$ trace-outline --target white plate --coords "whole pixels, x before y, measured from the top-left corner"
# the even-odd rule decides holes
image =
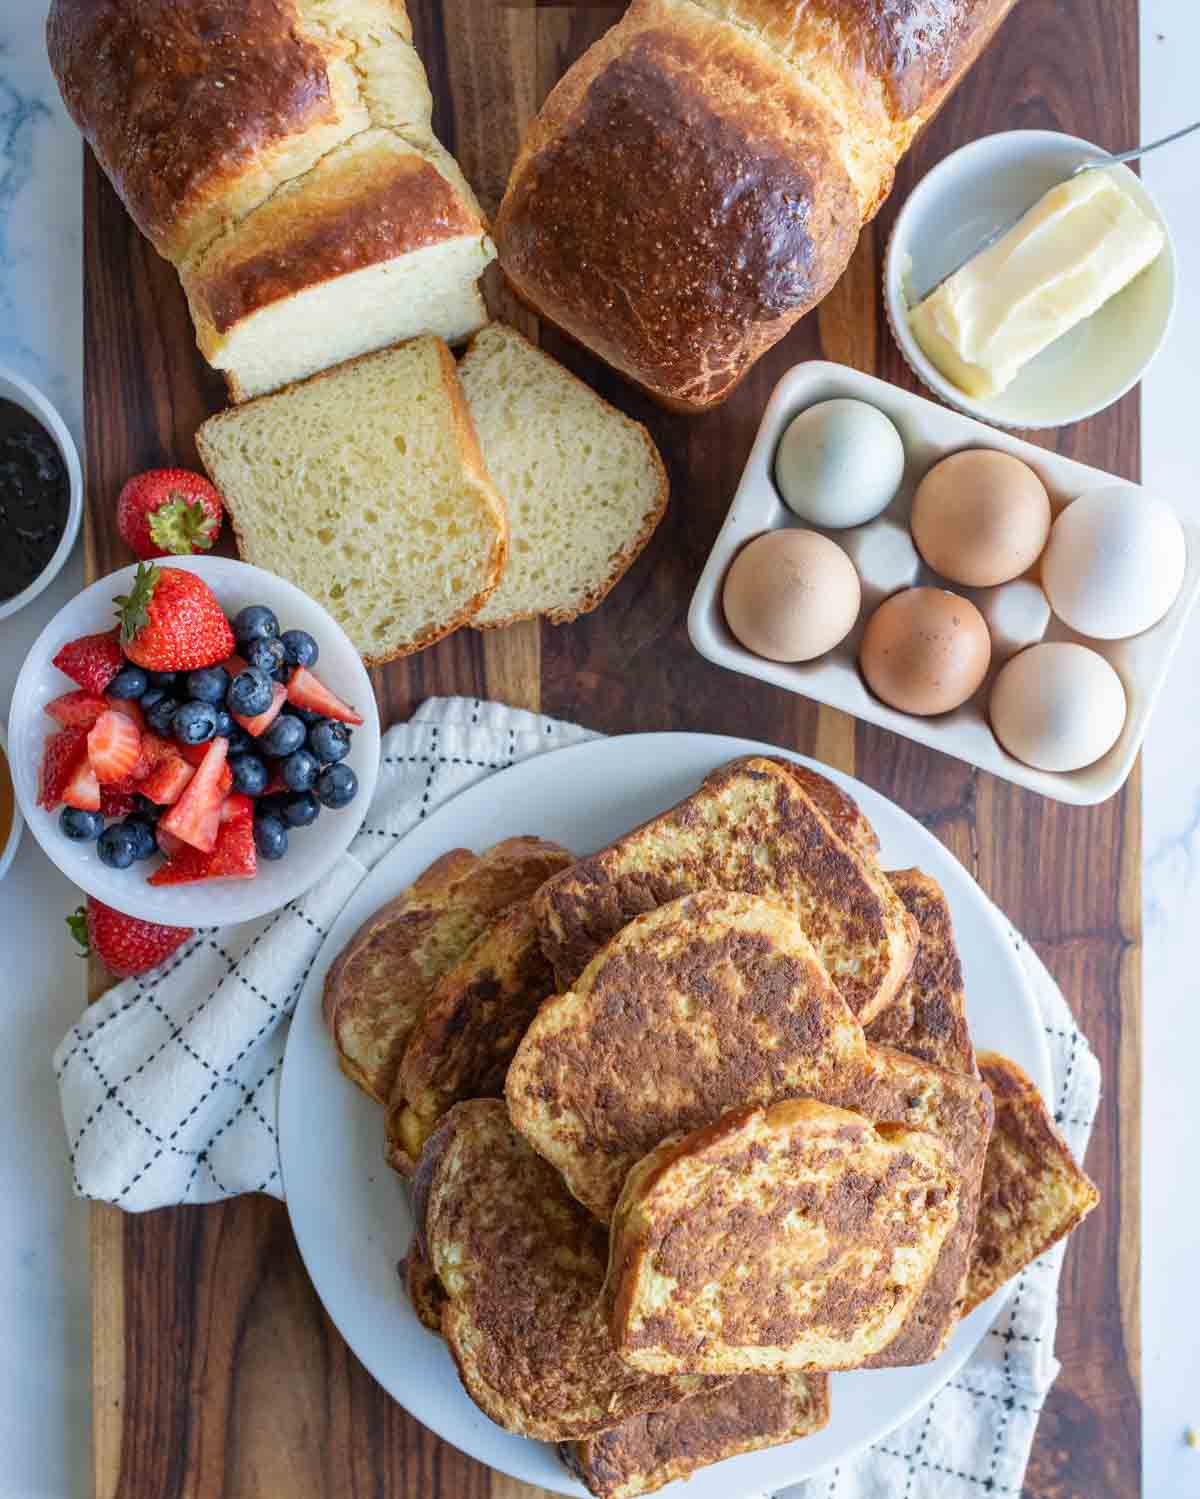
[[[458,845],[480,850],[507,836],[532,833],[558,841],[580,854],[593,851],[691,792],[711,769],[741,754],[786,753],[751,741],[693,734],[649,734],[591,742],[527,761],[463,793],[418,826],[377,866],[335,923],[299,999],[286,1050],[279,1115],[282,1168],[291,1220],[307,1269],[329,1314],[359,1359],[392,1396],[438,1435],[480,1461],[520,1480],[566,1495],[585,1492],[565,1474],[552,1447],[507,1434],[481,1413],[464,1393],[444,1343],[420,1326],[406,1299],[396,1267],[411,1237],[412,1221],[404,1186],[382,1161],[382,1110],[341,1075],[321,1017],[321,991],[328,966],[365,918],[411,883],[437,856]],[[1051,1081],[1044,1038],[1013,947],[994,909],[949,852],[904,811],[849,777],[815,766],[854,794],[879,834],[885,868],[921,866],[943,884],[952,909],[966,977],[969,1014],[976,1042],[1014,1058],[1047,1093]],[[833,1379],[831,1423],[824,1432],[796,1444],[734,1459],[667,1491],[684,1499],[732,1499],[779,1488],[847,1457],[909,1417],[957,1371],[987,1330],[1004,1292],[962,1322],[940,1360],[918,1368],[840,1375]]]
[[[311,632],[321,651],[316,671],[326,685],[360,712],[365,723],[355,730],[347,762],[357,775],[360,791],[352,804],[338,811],[323,810],[315,826],[291,832],[288,857],[276,862],[260,861],[254,880],[222,880],[156,889],[145,882],[155,863],[149,861],[118,872],[101,863],[95,845],[72,843],[59,833],[58,814],[36,807],[43,742],[56,725],[43,711],[45,704],[73,688],[73,683],[53,666],[53,658],[67,641],[111,628],[114,622],[113,596],[127,594],[136,570],[132,565],[101,579],[76,596],[47,626],[29,652],[15,685],[9,720],[9,757],[17,798],[26,822],[51,861],[78,887],[112,907],[142,919],[170,925],[223,926],[247,921],[276,909],[305,892],[336,862],[358,831],[373,794],[378,768],[380,735],[378,713],[371,684],[360,657],[340,626],[323,608],[288,581],[251,565],[221,557],[164,558],[162,564],[197,573],[206,581],[229,616],[249,603],[266,604],[277,614],[283,629],[298,628]]]
[[[912,497],[919,481],[940,458],[965,448],[989,448],[1015,455],[1034,469],[1046,485],[1055,515],[1082,492],[1116,484],[1135,493],[1139,486],[1029,443],[884,381],[837,364],[811,360],[785,373],[771,396],[731,506],[696,587],[688,615],[689,636],[698,652],[713,663],[837,708],[1051,798],[1078,805],[1093,805],[1113,795],[1127,779],[1144,739],[1155,702],[1200,593],[1200,528],[1181,517],[1188,545],[1186,576],[1174,605],[1157,625],[1130,640],[1098,641],[1073,634],[1053,618],[1043,638],[1078,641],[1102,654],[1118,672],[1127,694],[1128,714],[1121,736],[1111,750],[1094,764],[1072,773],[1043,772],[1022,764],[1004,750],[990,729],[985,708],[999,657],[980,691],[957,711],[930,718],[914,717],[887,706],[868,690],[857,666],[857,653],[865,619],[885,594],[914,583],[949,586],[973,596],[983,593],[943,583],[913,555],[913,576],[883,581],[876,591],[864,571],[864,605],[856,628],[827,656],[802,664],[778,664],[752,654],[733,637],[724,619],[720,589],[732,558],[749,539],[768,530],[803,524],[785,506],[773,480],[773,466],[777,445],[792,417],[816,403],[837,397],[858,398],[885,413],[898,428],[906,451],[905,475],[895,500],[877,520],[855,530],[827,532],[843,548],[868,543],[876,528],[891,526],[907,535]]]

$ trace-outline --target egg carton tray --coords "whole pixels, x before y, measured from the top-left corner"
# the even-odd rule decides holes
[[[919,482],[937,461],[964,448],[988,448],[1009,453],[1030,465],[1046,485],[1055,516],[1082,492],[1128,480],[1063,457],[873,377],[834,363],[815,361],[796,366],[781,379],[770,398],[734,499],[696,587],[689,611],[689,633],[696,650],[709,661],[853,715],[1053,799],[1077,805],[1097,805],[1117,792],[1130,774],[1176,650],[1200,594],[1200,528],[1181,517],[1189,551],[1181,593],[1166,616],[1149,631],[1122,641],[1099,641],[1075,633],[1054,616],[1037,618],[1017,582],[989,590],[962,588],[944,581],[919,560],[908,533],[912,497]],[[763,532],[805,524],[786,507],[773,481],[773,463],[782,434],[795,415],[817,403],[842,396],[874,405],[895,423],[905,446],[904,478],[894,501],[875,521],[849,530],[820,529],[848,551],[861,576],[863,601],[855,628],[831,653],[811,663],[779,664],[754,655],[734,638],[724,619],[720,596],[726,571],[742,545]],[[1080,642],[1104,656],[1119,674],[1128,699],[1128,715],[1120,738],[1107,754],[1088,767],[1071,773],[1040,772],[1006,753],[988,725],[987,704],[995,674],[1017,649],[1043,640]],[[918,583],[946,587],[975,601],[995,628],[992,666],[980,690],[955,712],[924,720],[890,708],[868,690],[856,662],[865,621],[885,596]]]

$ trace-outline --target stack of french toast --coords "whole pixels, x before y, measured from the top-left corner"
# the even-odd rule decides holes
[[[937,1357],[958,1320],[1074,1227],[1098,1200],[1029,1079],[1007,1058],[973,1051],[949,908],[938,883],[918,870],[883,873],[875,834],[855,803],[827,779],[780,758],[746,758],[717,769],[686,800],[587,858],[535,837],[510,838],[481,854],[452,850],[360,929],[328,973],[324,1013],[344,1072],[382,1106],[388,1161],[411,1182],[416,1232],[404,1263],[409,1296],[422,1323],[446,1340],[468,1393],[505,1430],[558,1444],[565,1464],[602,1499],[633,1499],[714,1461],[811,1435],[830,1419],[829,1372],[917,1364]]]

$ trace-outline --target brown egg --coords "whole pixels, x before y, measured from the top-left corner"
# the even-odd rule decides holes
[[[820,533],[788,527],[755,537],[737,554],[726,575],[722,598],[728,628],[748,650],[766,659],[786,663],[812,660],[833,649],[855,625],[861,602],[860,580],[848,556],[838,545]]]
[[[860,650],[860,666],[871,690],[886,703],[901,711],[921,717],[949,712],[965,702],[981,687],[990,663],[991,643],[986,624],[978,609],[968,600],[940,588],[910,588],[885,600],[867,622]]]
[[[952,582],[973,587],[993,586],[1007,582],[1026,572],[1037,560],[1046,546],[1051,524],[1051,507],[1044,484],[1029,466],[1011,455],[991,450],[968,450],[951,455],[934,466],[926,475],[914,495],[911,518],[912,538],[928,566]]]

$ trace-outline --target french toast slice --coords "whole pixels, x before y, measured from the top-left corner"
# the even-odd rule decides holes
[[[852,1012],[865,1024],[892,1001],[907,976],[916,951],[918,928],[878,865],[872,831],[850,798],[822,777],[784,760],[751,756],[714,770],[692,796],[546,883],[533,902],[546,952],[554,966],[560,989],[572,984],[596,952],[631,919],[686,894],[713,888],[759,895],[779,901],[799,918]]]
[[[370,1096],[387,1105],[407,1042],[436,984],[505,907],[528,898],[548,878],[569,866],[573,856],[560,846],[534,837],[509,838],[479,855],[465,849],[451,850],[433,863],[407,890],[369,917],[331,966],[324,985],[323,1011],[343,1072]]]
[[[501,1096],[508,1065],[539,1004],[554,991],[554,974],[540,947],[536,922],[528,902],[521,902],[500,915],[435,987],[423,1015],[416,1022],[400,1065],[387,1114],[387,1156],[394,1168],[406,1175],[412,1171],[423,1144],[453,1103],[470,1098]]]
[[[422,1253],[418,1239],[414,1236],[400,1267],[408,1297],[418,1319],[426,1329],[441,1336],[441,1311],[446,1299],[441,1283]]]
[[[612,1347],[602,1297],[608,1254],[607,1233],[567,1192],[557,1174],[512,1129],[502,1099],[460,1102],[445,1116],[425,1146],[414,1177],[414,1204],[421,1249],[446,1294],[440,1324],[466,1390],[485,1414],[507,1430],[538,1439],[558,1442],[586,1436],[715,1386],[713,1381],[698,1377],[669,1378],[642,1374],[620,1361]]]
[[[1013,1062],[1000,1054],[985,1052],[979,1055],[980,1070],[995,1102],[995,1123],[987,1152],[975,1241],[968,1280],[965,1310],[971,1310],[1075,1228],[1100,1200],[1099,1190],[1079,1166],[1055,1125],[1036,1084]]]
[[[794,915],[769,901],[739,893],[712,891],[674,901],[629,923],[590,964],[574,989],[545,1001],[517,1050],[505,1084],[512,1123],[564,1177],[571,1192],[602,1221],[609,1221],[629,1169],[670,1136],[699,1128],[742,1106],[805,1097],[937,1135],[951,1147],[961,1182],[958,1219],[941,1248],[933,1273],[900,1332],[871,1366],[919,1363],[937,1355],[960,1312],[992,1112],[989,1091],[979,1080],[868,1042]]]
[[[700,1395],[663,1410],[635,1417],[586,1440],[560,1444],[560,1455],[566,1467],[598,1499],[637,1499],[724,1459],[806,1438],[828,1424],[830,1409],[829,1379],[821,1374],[741,1375],[722,1389]]]
[[[979,1075],[965,1011],[966,1000],[962,968],[955,941],[951,913],[944,893],[937,881],[918,869],[891,872],[888,877],[919,929],[918,947],[912,970],[896,998],[864,1027],[869,1041],[894,1047],[953,1071]]]
[[[958,1218],[959,1179],[950,1148],[934,1135],[806,1099],[736,1110],[710,1125],[661,1145],[630,1171],[612,1220],[607,1295],[612,1341],[623,1361],[648,1374],[786,1373],[859,1368],[889,1346],[912,1311]]]

